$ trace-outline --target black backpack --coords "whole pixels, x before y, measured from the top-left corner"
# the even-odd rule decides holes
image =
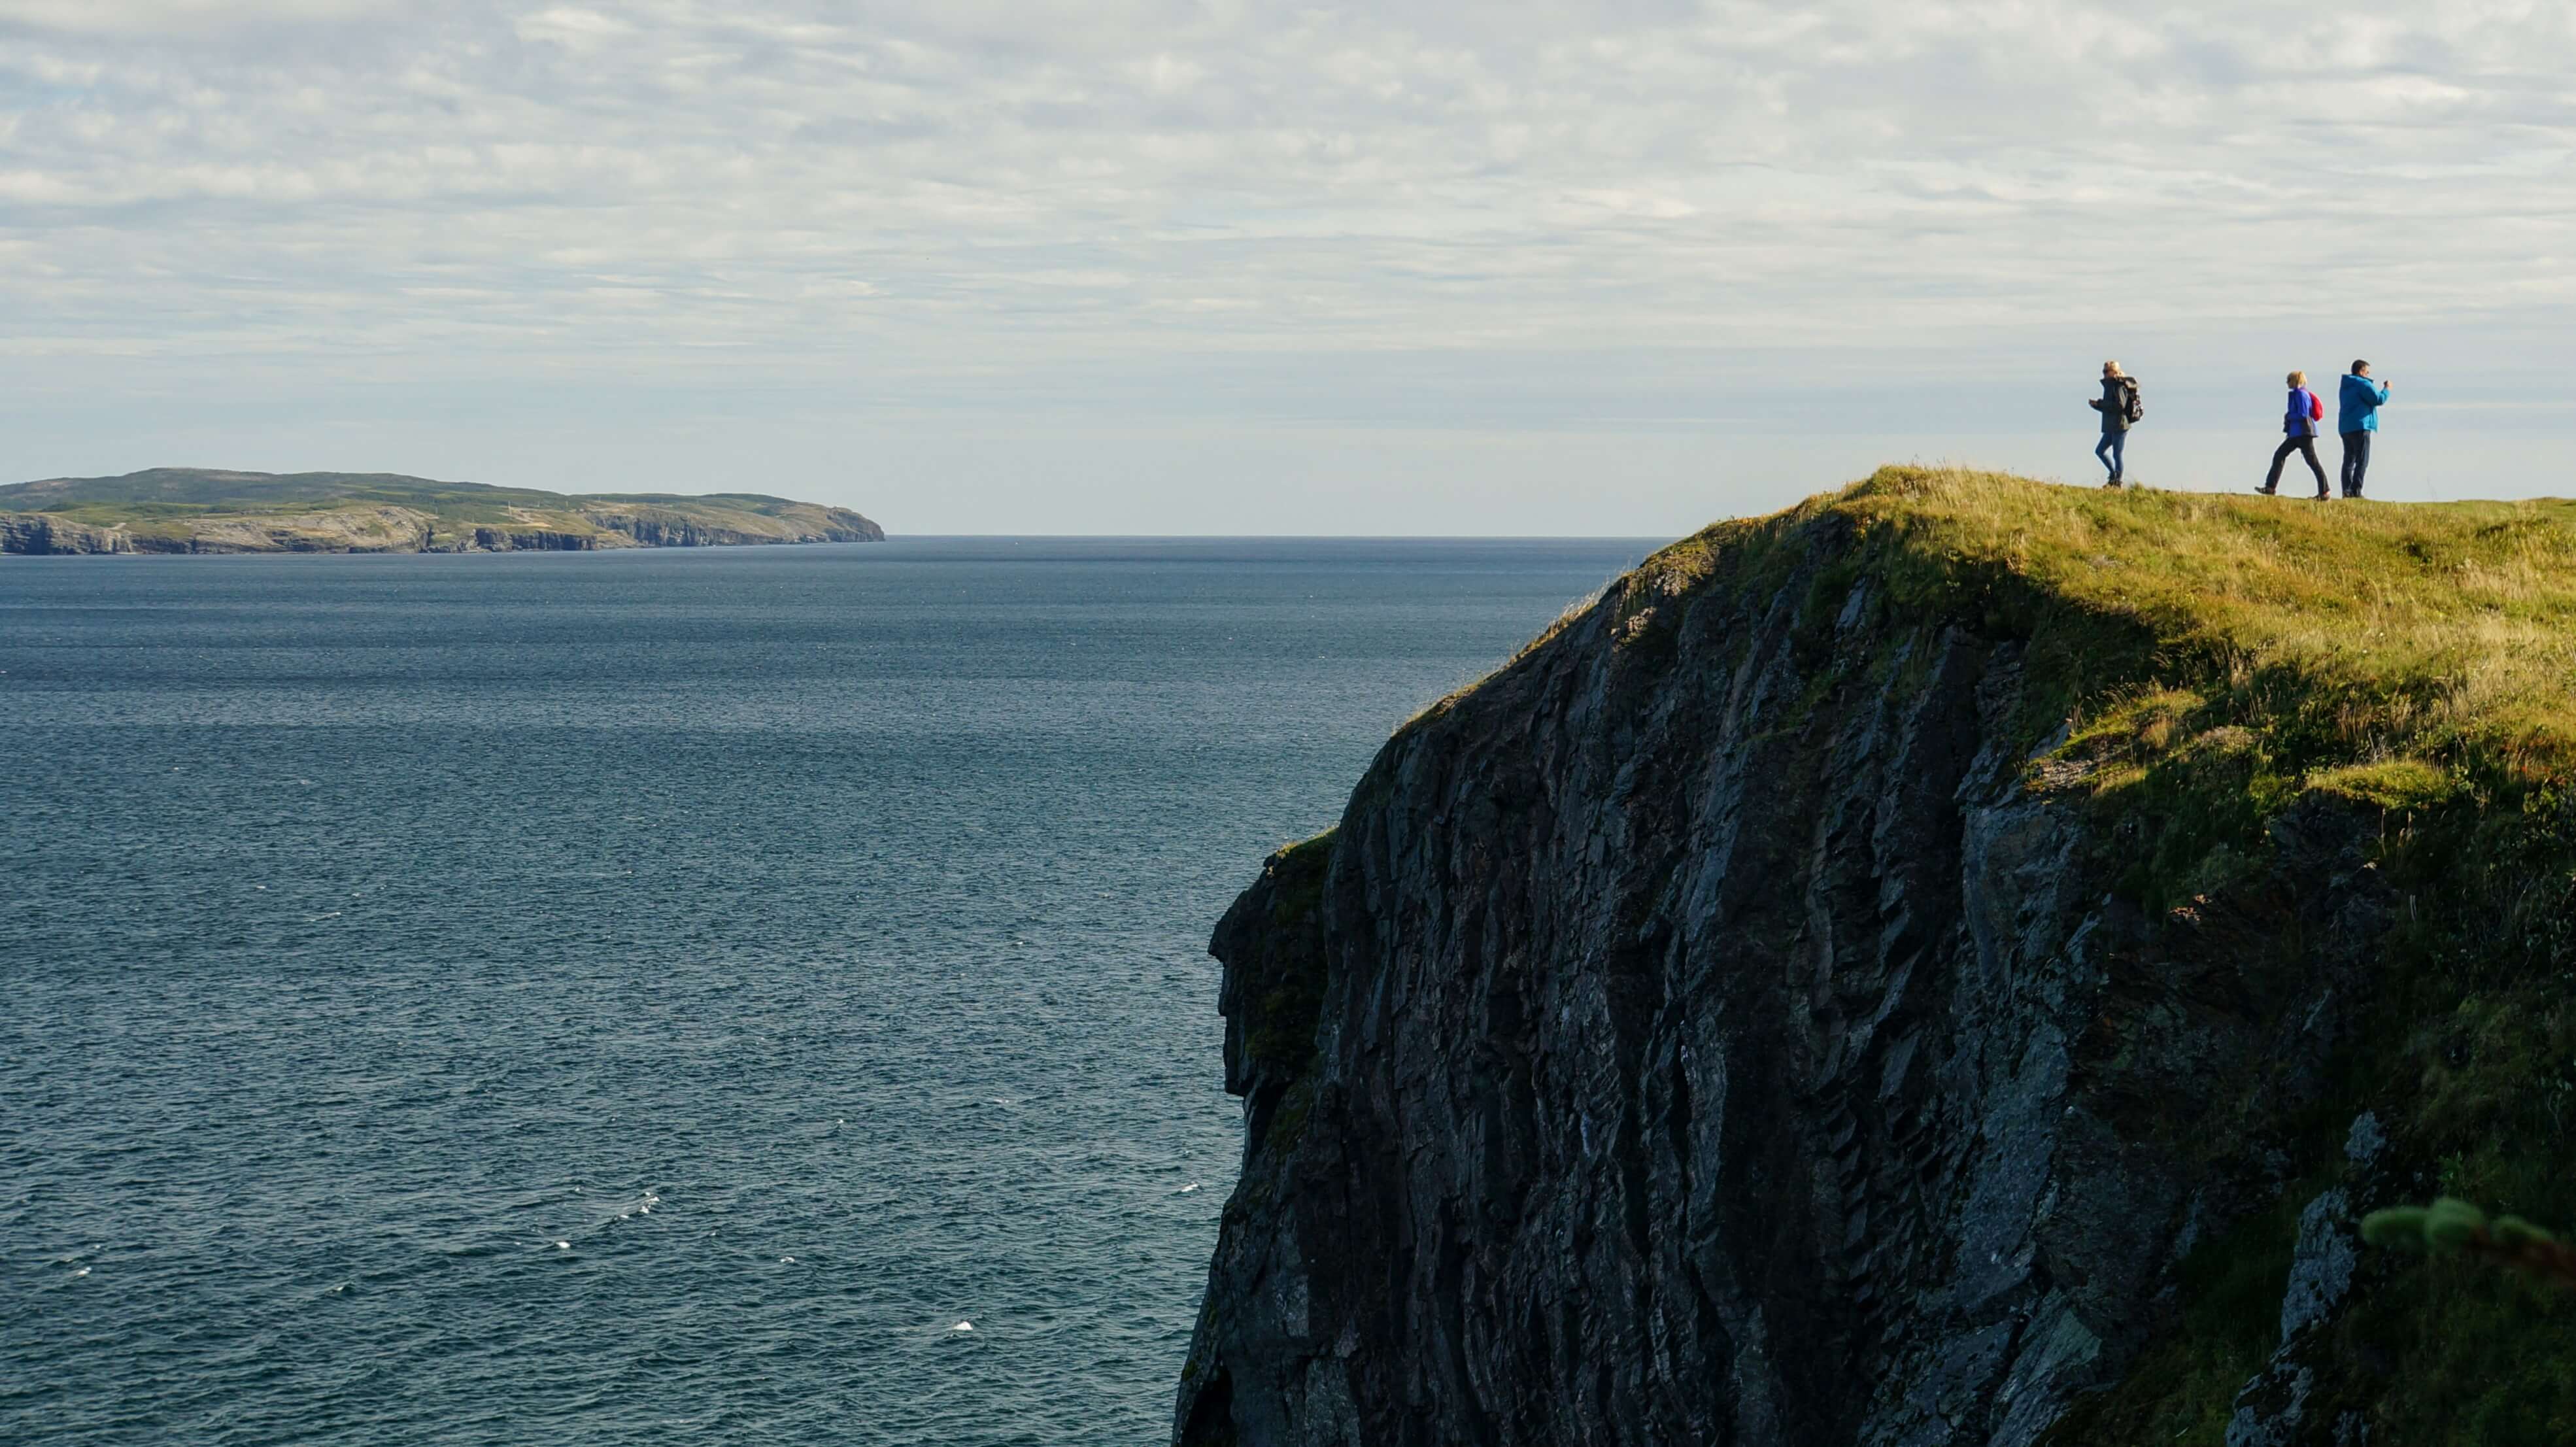
[[[2124,409],[2124,416],[2127,422],[2134,424],[2142,420],[2144,414],[2139,385],[2134,378],[2126,379]]]

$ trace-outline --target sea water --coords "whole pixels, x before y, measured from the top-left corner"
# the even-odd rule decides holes
[[[1645,549],[1625,543],[981,540],[574,555],[0,559],[0,1441],[55,1444],[1148,1443],[1161,1440],[1240,1143],[1238,1105],[1224,1094],[1209,927],[1271,849],[1330,825],[1369,757],[1410,712],[1482,672]]]

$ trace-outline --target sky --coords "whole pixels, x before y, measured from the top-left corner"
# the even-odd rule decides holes
[[[1383,0],[1348,7],[1199,0],[656,0],[588,5],[471,0],[0,0],[0,481],[171,466],[386,471],[560,490],[763,491],[857,507],[898,533],[1667,535],[1781,505],[1892,461],[1967,462],[2089,484],[2098,366],[2116,356],[2144,385],[2129,471],[2148,485],[2232,490],[2260,480],[2291,366],[2328,381],[2359,355],[2393,386],[2371,490],[2395,499],[2576,493],[2576,409],[2565,372],[2576,279],[2576,4],[2475,1],[2342,7],[1841,0],[1794,4]]]

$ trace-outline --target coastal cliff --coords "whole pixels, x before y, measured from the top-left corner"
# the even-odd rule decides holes
[[[854,511],[756,494],[692,496],[641,494],[570,495],[382,474],[269,474],[169,468],[105,478],[61,478],[0,487],[0,553],[496,552],[882,541],[883,528]]]
[[[1228,1088],[1246,1099],[1246,1152],[1180,1389],[1175,1441],[1196,1444],[1635,1443],[2437,1442],[2465,1402],[2512,1426],[2576,1415],[2576,1351],[2516,1335],[2562,1307],[2507,1282],[2361,1256],[2355,1213],[2440,1186],[2576,1225],[2558,1078],[2576,1079],[2565,979],[2576,966],[2576,803],[2567,787],[2576,506],[2529,504],[2302,513],[2270,500],[2096,493],[1989,476],[1896,469],[1780,516],[1714,528],[1651,558],[1491,677],[1406,725],[1367,771],[1336,831],[1275,855],[1218,927]]]
[[[95,527],[43,513],[0,513],[0,554],[57,555],[107,554],[134,551],[131,539],[122,529]]]

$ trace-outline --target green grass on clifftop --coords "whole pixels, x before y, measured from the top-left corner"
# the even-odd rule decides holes
[[[1837,514],[1862,532],[1860,556],[1843,570],[1884,578],[1900,608],[1989,614],[2003,628],[2031,632],[2046,613],[2050,699],[2096,730],[2139,708],[2168,717],[2163,744],[2225,721],[2251,725],[2303,762],[2361,771],[2309,783],[2418,801],[2437,775],[2495,771],[2526,779],[2565,772],[2576,745],[2576,501],[2392,504],[2061,487],[1993,473],[1888,467],[1867,480],[1770,518],[1721,524],[1654,555],[1638,571],[1669,593],[1709,573],[1722,551],[1760,554],[1790,546],[1803,525]]]

